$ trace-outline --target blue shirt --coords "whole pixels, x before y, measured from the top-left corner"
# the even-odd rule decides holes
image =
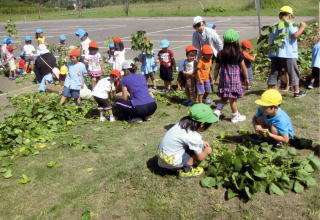
[[[121,85],[127,87],[128,91],[130,94],[130,100],[133,106],[143,105],[146,104],[150,103],[155,102],[154,100],[149,93],[149,92],[145,76],[141,74],[135,74],[131,73],[131,74],[124,76],[121,81]]]
[[[82,80],[83,78],[86,74],[87,73],[86,68],[84,64],[80,62],[79,62],[75,64],[73,63],[68,63],[67,68],[68,66],[68,74],[66,77],[64,84],[64,86],[70,89],[75,90],[80,90],[82,85]]]
[[[142,60],[141,68],[141,72],[144,74],[148,74],[157,71],[157,65],[155,59],[153,55],[148,55],[144,52],[140,54],[139,54],[138,58],[140,59],[138,60]]]
[[[280,135],[287,135],[287,133],[290,137],[294,137],[294,132],[292,126],[291,120],[287,113],[285,112],[280,108],[279,108],[277,113],[274,117],[270,118],[269,116],[264,114],[261,106],[259,106],[256,114],[255,117],[258,117],[263,116],[264,118],[265,123],[270,126],[272,126],[271,125],[275,127]]]
[[[320,68],[320,42],[318,43],[313,46],[312,53],[312,66],[310,67],[315,67]]]
[[[281,21],[280,22],[274,25],[276,26],[275,31],[269,35],[269,44],[272,44],[277,36],[281,34],[281,33],[285,33],[286,35],[285,39],[282,40],[282,44],[276,52],[269,51],[269,57],[294,58],[298,58],[298,48],[297,39],[293,37],[293,33],[294,35],[298,30],[298,28],[294,26],[292,22],[288,21],[283,21],[288,23],[288,27],[285,27],[281,29],[279,29],[279,24]]]

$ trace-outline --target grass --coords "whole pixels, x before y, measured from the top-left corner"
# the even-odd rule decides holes
[[[213,3],[209,0],[203,0],[201,1],[205,9],[214,7],[215,10],[221,7],[226,10],[220,13],[218,9],[207,13],[204,13],[201,6],[198,1],[188,0],[177,0],[173,1],[163,1],[148,3],[141,3],[131,4],[129,14],[130,17],[143,17],[166,16],[193,16],[197,15],[210,16],[255,16],[256,12],[252,5],[252,0],[233,1],[217,0]],[[81,18],[103,18],[107,17],[111,18],[116,17],[126,17],[123,5],[115,5],[117,6],[112,6],[82,10],[82,14]],[[318,5],[316,0],[306,0],[302,1],[296,0],[283,0],[284,5],[285,4],[291,5],[294,9],[297,16],[316,16],[318,13]],[[41,14],[41,19],[66,19],[79,18],[78,12],[62,10],[61,12],[48,12]],[[31,20],[38,19],[38,13],[33,14],[0,14],[0,21],[5,21],[10,18],[14,20]],[[261,14],[266,15],[274,16],[278,14],[279,7],[277,7],[262,9]]]
[[[293,219],[317,219],[320,212],[320,185],[311,188],[300,194],[289,193],[284,196],[268,195],[264,193],[257,194],[252,201],[245,203],[238,199],[224,201],[224,189],[208,189],[199,187],[199,178],[184,180],[179,180],[173,175],[160,176],[155,166],[155,157],[156,147],[166,131],[165,127],[176,122],[187,113],[187,108],[178,104],[167,105],[163,103],[158,103],[158,109],[151,121],[141,124],[129,124],[119,121],[112,123],[99,123],[97,119],[91,118],[79,122],[77,126],[66,134],[62,134],[50,143],[38,155],[11,159],[15,162],[11,166],[13,177],[9,179],[1,179],[0,186],[0,196],[2,200],[0,207],[0,216],[5,216],[5,219],[79,219],[85,210],[90,210],[94,219],[111,219],[115,218],[130,219],[191,219],[195,218],[204,219],[256,219],[266,215],[270,219],[284,218]],[[292,118],[295,132],[298,136],[311,139],[315,142],[319,142],[319,87],[309,92],[307,96],[301,99],[294,99],[291,93],[284,94],[284,102],[282,107]],[[240,111],[248,116],[248,120],[244,123],[232,124],[227,119],[215,124],[203,134],[205,140],[212,142],[222,130],[232,136],[237,136],[240,128],[251,130],[250,119],[255,112],[257,107],[254,103],[261,93],[265,86],[265,82],[256,82],[254,90],[248,91],[245,97],[239,101]],[[22,174],[29,176],[33,180],[25,185],[17,184]],[[55,160],[59,163],[53,168],[47,168],[46,164],[51,160]],[[303,155],[310,154],[311,150],[298,150]],[[224,113],[230,119],[230,110],[227,106]],[[319,171],[313,175],[320,182]],[[217,95],[210,95],[212,99],[218,100]],[[88,172],[86,168],[93,168],[93,172]],[[78,139],[81,143],[77,144]]]

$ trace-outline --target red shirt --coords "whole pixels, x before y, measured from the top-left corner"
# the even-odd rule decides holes
[[[172,51],[168,49],[164,50],[160,50],[158,53],[159,61],[160,61],[160,65],[164,67],[168,67],[167,68],[172,66],[172,63],[174,59],[174,55]]]
[[[26,69],[25,62],[25,60],[24,59],[20,59],[19,64],[19,68],[23,69],[24,71]]]

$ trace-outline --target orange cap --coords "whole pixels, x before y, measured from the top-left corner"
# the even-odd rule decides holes
[[[114,43],[118,43],[122,41],[120,37],[116,37],[115,39],[114,37]]]
[[[247,49],[252,50],[252,45],[250,41],[248,40],[246,40],[242,42],[242,47],[249,48]]]
[[[187,53],[191,51],[197,51],[197,48],[192,45],[188,45],[190,46],[187,46],[185,50],[186,50],[186,54]]]
[[[202,54],[205,54],[203,55],[208,54],[213,54],[213,50],[211,46],[209,45],[203,45],[202,50]]]
[[[99,48],[98,43],[93,41],[92,40],[89,44],[89,47],[94,48]]]
[[[70,51],[69,56],[79,56],[77,57],[81,56],[81,54],[79,50],[78,49],[74,49]]]
[[[115,76],[119,79],[121,76],[120,71],[116,69],[113,69],[110,74],[110,75],[114,75]]]

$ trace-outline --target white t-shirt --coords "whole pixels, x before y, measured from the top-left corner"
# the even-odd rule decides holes
[[[24,51],[26,56],[32,56],[34,55],[36,51],[33,45],[29,44],[25,44],[27,45],[24,45],[23,50]]]
[[[82,51],[82,55],[88,55],[89,53],[89,45],[91,41],[87,36],[86,40],[82,41],[81,43]]]
[[[5,56],[7,49],[6,50],[7,44],[3,44],[1,47],[1,56],[4,60],[5,58],[6,57],[2,57]]]
[[[101,62],[101,57],[100,53],[96,53],[95,55],[89,55],[91,54],[85,55],[84,59],[86,63],[87,61],[88,63],[88,71],[93,72],[101,71],[100,60]]]
[[[116,91],[115,90],[114,82],[113,84],[110,80],[110,77],[106,77],[98,81],[98,82],[94,88],[92,92],[92,95],[99,98],[106,99],[110,96],[109,95],[108,93],[112,91]]]
[[[159,166],[166,168],[181,168],[187,161],[190,157],[190,155],[186,153],[186,150],[194,151],[195,154],[200,154],[203,150],[204,146],[203,141],[201,136],[198,132],[189,130],[182,129],[178,123],[168,130],[158,147],[158,154],[159,158],[158,162]]]

